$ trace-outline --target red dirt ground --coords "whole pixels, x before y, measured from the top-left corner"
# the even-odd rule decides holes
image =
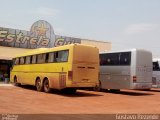
[[[19,114],[74,114],[96,114],[129,113],[136,113],[140,114],[151,113],[157,114],[155,113],[160,113],[160,89],[153,89],[150,91],[127,90],[123,90],[119,93],[99,92],[92,91],[78,90],[76,94],[69,95],[56,91],[51,92],[53,93],[48,93],[38,92],[33,88],[35,87],[27,86],[20,87],[10,86],[0,86],[0,113]]]

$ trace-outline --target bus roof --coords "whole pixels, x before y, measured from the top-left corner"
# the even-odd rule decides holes
[[[129,52],[138,51],[142,51],[151,52],[149,51],[144,49],[140,49],[135,48],[131,49],[122,50],[110,51],[100,52],[100,54],[108,53],[112,53],[125,52]]]
[[[160,61],[160,58],[153,58],[153,62]]]
[[[72,44],[60,46],[52,48],[42,48],[34,49],[28,52],[22,53],[24,54],[17,54],[19,55],[15,56],[16,59],[16,57],[20,57],[34,55],[43,53],[55,51],[64,50],[68,49],[76,45],[79,46],[87,46],[91,47],[96,48],[96,47],[90,45],[86,45],[80,44],[74,43],[76,44]]]

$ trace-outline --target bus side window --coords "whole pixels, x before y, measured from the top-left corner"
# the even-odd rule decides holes
[[[107,61],[106,54],[100,54],[100,65],[107,65]]]
[[[48,62],[50,62],[48,63],[55,62],[54,60],[55,60],[54,52],[50,53],[49,54]]]
[[[131,52],[122,52],[120,55],[120,65],[130,65],[131,61]]]
[[[37,56],[35,55],[33,55],[32,58],[32,64],[36,64],[37,60]]]
[[[16,57],[15,64],[15,65],[19,65],[19,61],[20,62],[18,57],[17,59]]]
[[[63,51],[59,51],[58,53],[58,56],[60,60],[60,62],[67,62],[68,60],[69,51],[67,50]]]
[[[26,59],[25,64],[30,64],[31,62],[30,57],[31,59],[31,56],[27,56]]]
[[[119,65],[119,53],[110,53],[109,54],[108,53],[106,57],[107,61],[107,65]]]
[[[20,63],[22,66],[25,62],[25,57],[21,57],[20,59]]]
[[[67,62],[68,60],[69,51],[67,50],[63,50],[65,51],[61,51],[55,52],[55,56],[56,62]]]
[[[37,58],[37,63],[45,63],[46,55],[47,54],[39,54]]]
[[[160,68],[158,62],[153,62],[153,71],[160,71]]]

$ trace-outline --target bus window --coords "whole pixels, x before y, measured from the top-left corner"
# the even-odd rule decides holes
[[[109,53],[111,54],[107,54],[106,57],[107,62],[106,65],[119,65],[119,53]]]
[[[39,54],[37,57],[37,63],[45,63],[46,54]]]
[[[19,63],[19,58],[16,58],[15,63],[15,65],[18,65]]]
[[[30,64],[31,60],[30,61],[31,56],[27,56],[26,59],[25,64]]]
[[[61,51],[55,52],[56,63],[57,62],[67,62],[68,60],[69,51],[67,50],[63,50],[65,51]]]
[[[120,65],[130,65],[131,61],[131,52],[122,52],[124,53],[120,53]]]
[[[68,50],[64,51],[60,51],[59,54],[59,55],[61,62],[67,62],[68,60]]]
[[[119,65],[119,53],[110,53],[108,54],[101,54],[100,57],[100,65],[112,65],[110,66],[115,65]]]
[[[100,54],[100,65],[106,65],[107,61],[106,60],[108,59],[105,58],[105,54]]]
[[[48,62],[50,63],[55,61],[54,56],[54,52],[50,53],[49,54]]]
[[[34,54],[32,57],[32,64],[36,64],[37,58],[36,54],[35,56]]]
[[[159,68],[158,60],[157,62],[153,62],[153,71],[160,71],[160,66]]]
[[[25,63],[25,57],[21,57],[20,59],[20,63],[21,65]]]

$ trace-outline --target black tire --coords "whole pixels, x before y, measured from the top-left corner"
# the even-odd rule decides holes
[[[96,85],[93,90],[98,92],[102,92],[103,91],[102,86],[100,81],[99,80],[99,85],[98,86]]]
[[[51,91],[49,83],[49,80],[47,79],[45,79],[43,84],[44,86],[44,92],[49,93]]]
[[[14,86],[20,86],[21,84],[17,82],[17,77],[15,75],[14,80],[14,84],[13,82]]]
[[[36,81],[35,85],[37,90],[37,91],[42,92],[43,90],[43,84],[42,86],[40,78],[37,78]]]
[[[93,88],[93,92],[94,91],[100,92],[101,91],[101,87],[100,86],[96,86]]]

